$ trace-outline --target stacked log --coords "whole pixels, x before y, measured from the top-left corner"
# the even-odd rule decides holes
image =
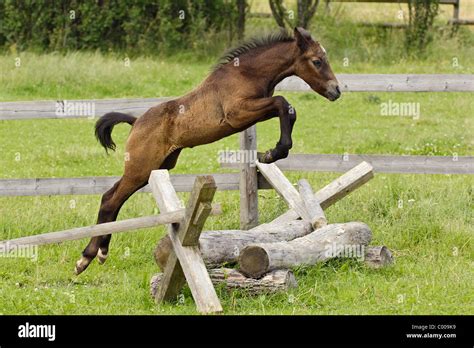
[[[370,229],[366,224],[359,222],[352,222],[340,224],[331,224],[323,227],[310,234],[287,242],[257,243],[247,246],[241,251],[239,258],[239,270],[245,275],[254,278],[259,278],[267,272],[277,269],[288,268],[300,265],[311,265],[344,255],[345,250],[350,250],[352,256],[364,257],[364,250],[371,240],[372,234]]]
[[[207,270],[214,285],[224,285],[228,290],[232,290],[236,289],[245,290],[248,294],[253,295],[265,293],[271,293],[287,291],[298,286],[294,275],[292,271],[287,269],[282,269],[269,272],[259,279],[248,278],[236,269],[223,268]],[[153,276],[150,282],[150,289],[152,297],[154,298],[158,287],[162,278],[162,272]]]
[[[248,231],[240,230],[226,230],[206,231],[202,232],[199,241],[199,245],[202,256],[205,263],[208,268],[213,268],[220,267],[225,264],[231,264],[237,262],[241,250],[247,245],[257,243],[266,243],[284,241],[289,241],[312,232],[313,230],[310,222],[299,220],[295,220],[290,222],[274,224],[274,223],[260,225]],[[159,242],[154,252],[155,261],[159,265],[161,269],[165,268],[167,259],[172,248],[171,242],[168,236],[164,236]]]

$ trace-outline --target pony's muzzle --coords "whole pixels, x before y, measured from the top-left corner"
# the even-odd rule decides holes
[[[338,84],[337,81],[331,81],[328,85],[326,96],[330,101],[334,101],[338,99],[341,95],[341,92]]]

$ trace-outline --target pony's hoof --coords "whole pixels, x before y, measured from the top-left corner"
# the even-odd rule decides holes
[[[81,259],[77,261],[75,267],[75,272],[74,270],[75,275],[78,275],[82,273],[88,266],[90,262],[85,258],[83,257],[81,257]]]
[[[266,151],[265,153],[259,152],[257,152],[257,158],[260,163],[266,163],[266,164],[274,162],[273,161],[273,157],[272,159],[271,151]]]
[[[101,265],[105,263],[107,259],[108,255],[108,252],[107,254],[103,254],[101,250],[101,249],[98,250],[97,259],[98,261]]]

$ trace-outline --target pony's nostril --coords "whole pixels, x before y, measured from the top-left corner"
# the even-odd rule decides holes
[[[336,91],[338,94],[339,96],[341,93],[339,86],[336,86]]]

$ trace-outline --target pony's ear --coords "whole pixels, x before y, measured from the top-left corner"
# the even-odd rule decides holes
[[[296,42],[301,51],[304,52],[309,47],[309,43],[312,39],[310,33],[304,29],[300,27],[295,27],[294,30],[294,36],[296,40]]]

